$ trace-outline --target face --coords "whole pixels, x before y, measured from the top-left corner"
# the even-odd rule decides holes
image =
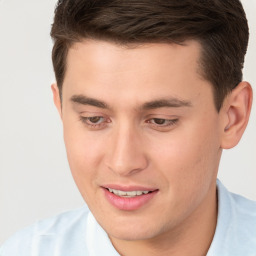
[[[76,183],[84,199],[97,220],[111,237],[128,240],[150,239],[175,230],[198,211],[206,209],[215,190],[215,184],[220,155],[220,118],[214,105],[212,85],[199,75],[199,67],[200,45],[194,41],[188,41],[186,45],[164,44],[146,44],[129,48],[105,42],[88,40],[74,45],[69,51],[67,61],[67,70],[63,87],[63,99],[61,113],[64,129],[64,136],[70,168]]]

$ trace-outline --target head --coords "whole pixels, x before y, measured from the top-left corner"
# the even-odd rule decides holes
[[[215,182],[222,149],[235,146],[241,137],[248,121],[251,104],[252,93],[249,84],[242,81],[242,69],[248,41],[248,26],[242,6],[238,0],[184,0],[164,1],[137,0],[125,1],[121,0],[103,1],[66,0],[58,2],[51,34],[55,42],[52,55],[57,84],[53,86],[54,100],[63,120],[65,144],[72,173],[80,191],[95,217],[111,237],[129,240],[151,239],[176,228],[187,221],[215,207]],[[109,189],[125,191],[151,191],[147,195],[129,199],[114,195]]]

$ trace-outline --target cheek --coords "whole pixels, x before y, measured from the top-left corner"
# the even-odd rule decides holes
[[[207,187],[217,174],[218,164],[220,156],[218,138],[214,129],[210,124],[208,127],[200,127],[195,125],[176,133],[170,134],[170,138],[163,140],[161,144],[152,154],[155,155],[155,165],[158,165],[157,169],[162,170],[163,179],[167,181],[166,185],[169,186],[179,193],[191,193],[197,189],[197,187]],[[157,161],[157,159],[161,159],[161,161]]]
[[[81,192],[81,187],[84,187],[84,184],[92,184],[95,179],[97,175],[98,165],[100,164],[102,157],[102,145],[100,145],[99,140],[96,136],[98,136],[97,134],[86,131],[80,127],[78,128],[74,125],[70,125],[70,122],[67,121],[64,125],[64,138],[67,154],[68,160],[72,174],[77,185]]]
[[[155,168],[161,172],[161,179],[164,186],[163,190],[167,200],[170,202],[169,207],[163,206],[166,208],[166,212],[173,212],[174,208],[177,219],[187,216],[207,197],[213,183],[216,179],[219,157],[218,145],[214,138],[209,138],[208,133],[201,132],[199,137],[197,132],[192,132],[188,134],[183,133],[182,136],[177,136],[159,150],[157,154],[155,154]]]

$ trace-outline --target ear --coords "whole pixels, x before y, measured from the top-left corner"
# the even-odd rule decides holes
[[[51,87],[51,91],[52,89],[54,103],[58,111],[61,118],[62,118],[62,109],[60,96],[59,91],[57,84],[52,84]]]
[[[232,148],[237,145],[241,138],[243,134],[248,123],[252,104],[252,100],[253,96],[252,88],[250,84],[246,82],[241,82],[226,98],[223,105],[222,109],[220,110],[223,117],[222,133],[221,148],[226,149]]]

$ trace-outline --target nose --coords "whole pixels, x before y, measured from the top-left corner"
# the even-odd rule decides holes
[[[142,140],[140,133],[135,130],[137,129],[126,127],[120,127],[115,130],[109,138],[109,149],[107,155],[107,165],[109,169],[120,176],[128,176],[139,172],[143,170],[147,167],[148,163]]]

